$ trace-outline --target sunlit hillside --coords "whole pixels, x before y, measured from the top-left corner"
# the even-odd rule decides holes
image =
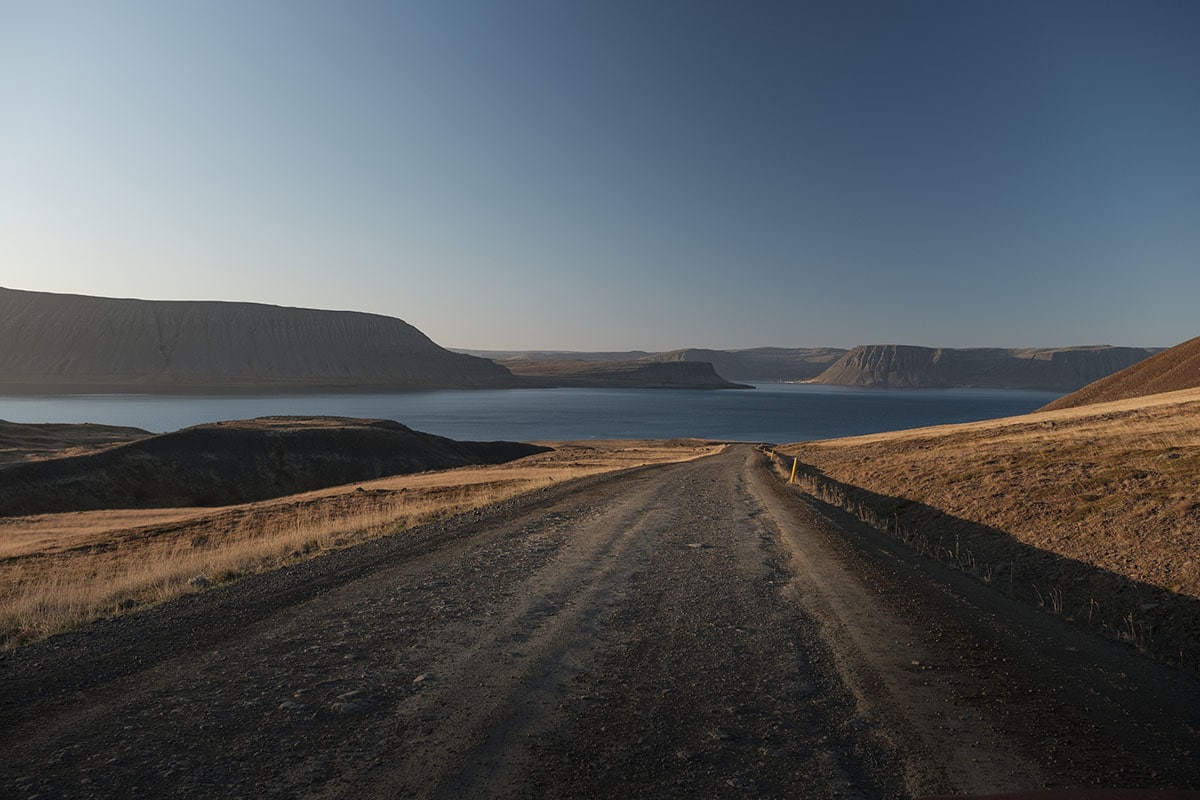
[[[1079,621],[1100,619],[1116,633],[1150,646],[1200,607],[1200,477],[1200,390],[1194,389],[991,421],[789,445],[778,450],[788,468],[797,456],[800,484],[932,555],[953,562],[1014,595],[1026,597]],[[1191,647],[1194,633],[1181,628],[1172,635]]]

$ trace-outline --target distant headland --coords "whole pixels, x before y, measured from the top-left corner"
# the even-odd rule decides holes
[[[118,299],[0,288],[0,393],[265,393],[311,391],[376,391],[566,387],[720,389],[746,388],[743,382],[804,382],[861,387],[1034,389],[1069,392],[1131,366],[1158,352],[1158,348],[1095,346],[1060,348],[931,348],[897,345],[858,346],[850,350],[830,347],[764,347],[729,350],[698,349],[610,352],[448,350],[402,319],[364,312],[306,309],[244,302]]]

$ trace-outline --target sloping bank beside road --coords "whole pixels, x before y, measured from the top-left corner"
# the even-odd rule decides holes
[[[872,721],[903,758],[907,790],[916,795],[947,792],[985,793],[1049,787],[1200,788],[1200,683],[1195,674],[1154,662],[1137,651],[1010,598],[953,566],[917,555],[912,548],[797,487],[787,485],[767,454],[757,478],[759,493],[791,555],[794,578],[791,589],[799,606],[818,621],[841,678],[857,698],[862,718]]]
[[[786,478],[797,458],[797,481],[804,490],[912,547],[918,553],[965,571],[1003,594],[1041,608],[1076,625],[1094,629],[1176,666],[1200,668],[1200,507],[1194,492],[1200,477],[1200,389],[999,420],[784,446],[775,451],[775,469]]]

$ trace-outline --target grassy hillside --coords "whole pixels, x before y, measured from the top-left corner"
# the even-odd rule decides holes
[[[1186,389],[1200,387],[1200,337],[1196,337],[1166,350],[1116,373],[1092,383],[1047,405],[1042,410],[1056,410]]]
[[[0,467],[10,464],[95,452],[118,444],[130,442],[149,437],[154,434],[138,428],[102,425],[89,423],[75,424],[58,423],[38,424],[16,423],[0,420]]]
[[[780,468],[791,468],[791,457],[798,457],[801,484],[809,491],[908,541],[917,549],[967,569],[1002,590],[1045,606],[1078,622],[1092,624],[1162,655],[1200,659],[1200,444],[1200,388],[1148,397],[990,421],[790,445],[778,449]]]

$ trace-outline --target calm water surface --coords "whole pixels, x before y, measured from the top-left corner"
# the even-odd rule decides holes
[[[1049,392],[965,389],[935,390],[856,389],[813,385],[758,384],[755,390],[721,391],[590,389],[462,390],[392,393],[249,396],[78,395],[39,397],[0,397],[0,418],[16,422],[90,422],[132,426],[163,432],[206,422],[270,415],[330,415],[394,419],[416,429],[459,439],[560,440],[598,438],[665,438],[687,436],[747,441],[790,442],[1001,417],[1029,412],[1059,396]]]

